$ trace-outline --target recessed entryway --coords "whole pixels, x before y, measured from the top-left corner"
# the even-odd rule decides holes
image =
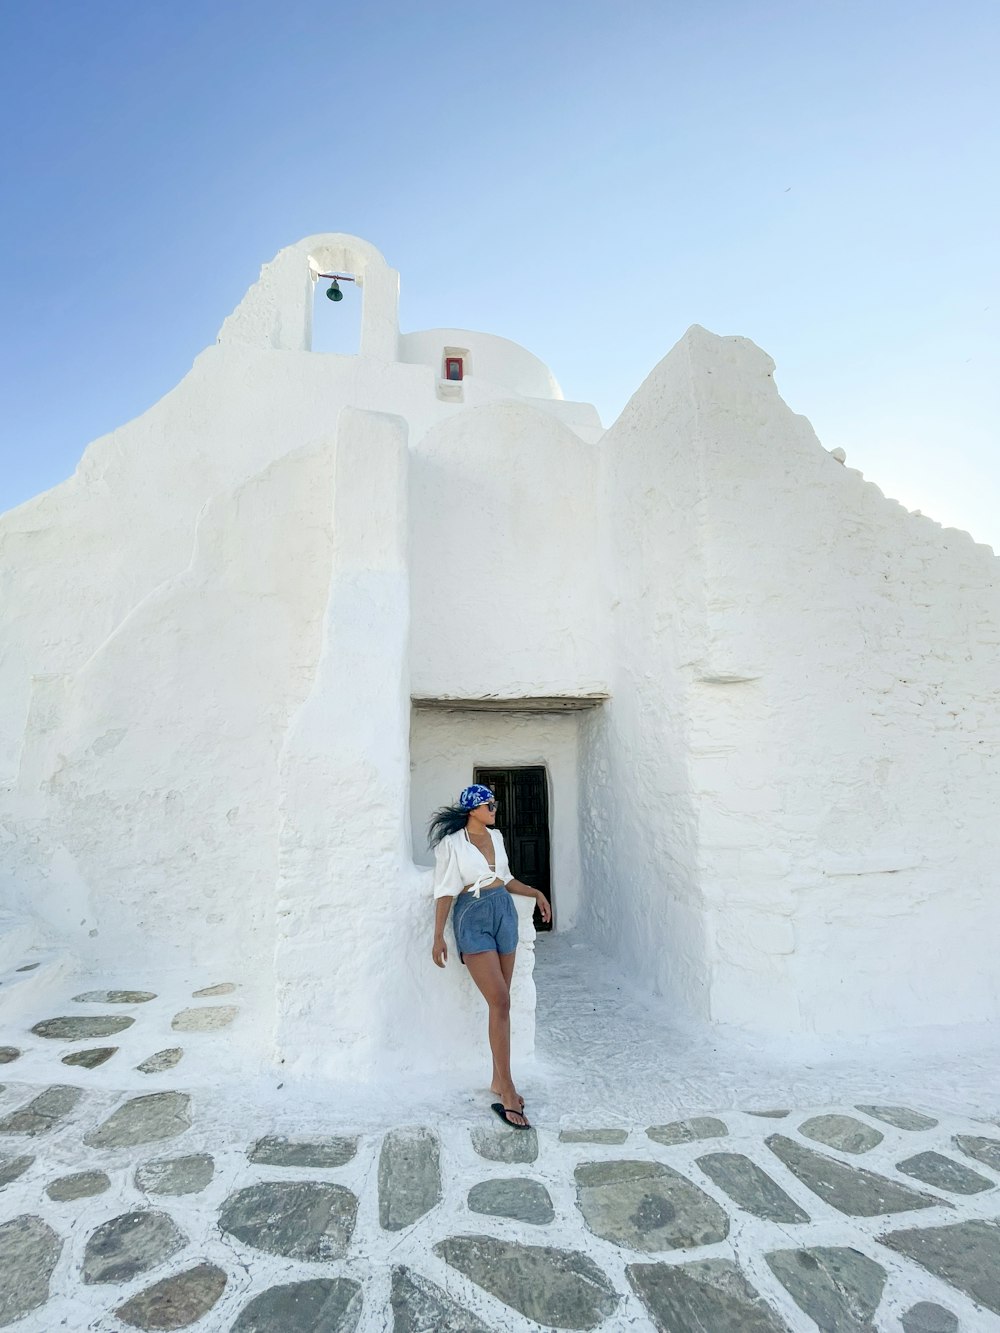
[[[513,876],[545,892],[553,906],[553,929],[559,933],[575,926],[581,905],[581,863],[579,819],[579,743],[581,712],[539,713],[477,712],[414,707],[410,719],[412,853],[417,864],[431,865],[434,857],[427,845],[427,825],[434,811],[455,801],[463,787],[485,777],[501,801],[497,824],[504,837]]]

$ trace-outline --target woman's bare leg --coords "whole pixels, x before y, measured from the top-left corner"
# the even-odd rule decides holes
[[[489,1037],[495,1072],[493,1088],[504,1107],[516,1112],[522,1103],[513,1082],[510,1069],[510,991],[509,980],[504,974],[500,956],[495,952],[463,955],[470,974],[489,1005]],[[512,1124],[527,1124],[527,1118],[517,1113],[508,1118]]]
[[[500,954],[499,959],[501,970],[509,990],[514,969],[516,954],[516,949],[508,954]],[[494,1057],[491,1084],[491,1090],[499,1096],[500,1092],[500,1075]],[[523,1109],[524,1103],[523,1096],[518,1095],[518,1103]]]

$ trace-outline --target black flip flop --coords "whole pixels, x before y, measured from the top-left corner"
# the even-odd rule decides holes
[[[517,1130],[526,1130],[532,1128],[529,1124],[517,1124],[512,1122],[508,1119],[508,1115],[519,1115],[526,1119],[523,1109],[504,1108],[500,1102],[491,1104],[491,1110],[510,1128]]]
[[[521,1103],[520,1113],[523,1114],[524,1112],[525,1100],[522,1096],[520,1099]]]

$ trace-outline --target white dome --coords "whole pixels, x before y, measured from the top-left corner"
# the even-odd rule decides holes
[[[434,329],[401,335],[399,343],[399,361],[429,366],[444,376],[444,356],[460,355],[465,361],[464,374],[493,385],[505,388],[521,396],[562,401],[563,393],[553,374],[543,362],[518,344],[501,337],[467,330],[447,329]]]

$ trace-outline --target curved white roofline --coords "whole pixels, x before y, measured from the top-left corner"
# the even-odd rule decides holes
[[[399,358],[401,362],[430,366],[439,375],[443,374],[442,360],[445,354],[452,355],[465,353],[466,373],[477,380],[502,386],[526,397],[563,401],[564,396],[558,381],[545,363],[522,345],[501,336],[463,329],[438,328],[402,334],[399,340]]]
[[[562,401],[563,392],[548,366],[520,344],[496,335],[456,329],[433,329],[400,335],[398,321],[399,275],[371,243],[346,233],[316,233],[287,246],[261,268],[260,276],[219,330],[218,343],[251,345],[262,349],[310,351],[315,284],[321,274],[340,273],[352,276],[363,292],[359,355],[380,361],[427,365],[443,376],[442,359],[446,349],[464,349],[467,355],[467,372],[483,382],[501,386],[527,397]]]

